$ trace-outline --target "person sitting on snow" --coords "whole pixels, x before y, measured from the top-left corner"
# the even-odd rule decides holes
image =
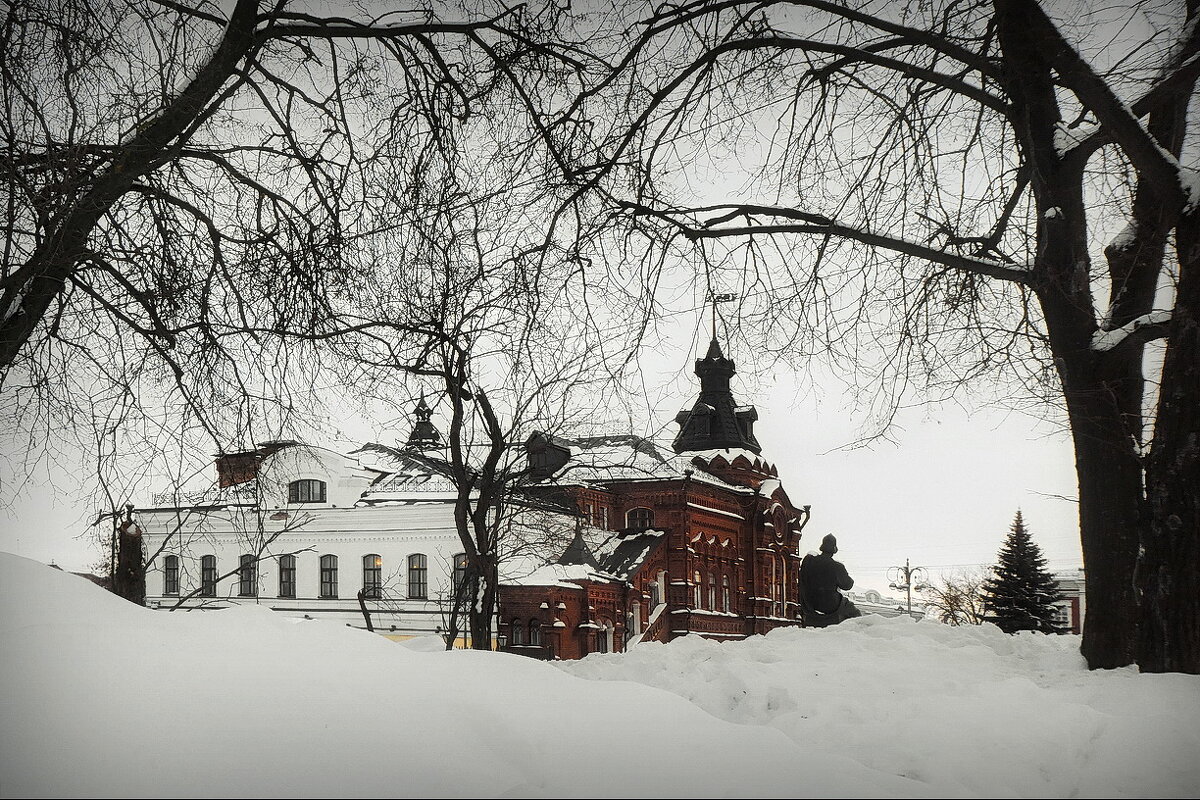
[[[838,623],[846,619],[861,616],[861,611],[838,590],[850,590],[853,586],[853,581],[843,564],[831,558],[838,550],[835,535],[829,534],[822,539],[819,555],[811,553],[804,558],[800,566],[801,600],[803,622],[806,627],[824,627]]]

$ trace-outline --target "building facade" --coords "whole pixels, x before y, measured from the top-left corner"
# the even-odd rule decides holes
[[[630,437],[602,437],[569,441],[535,434],[527,444],[532,465],[543,472],[545,482],[572,498],[586,524],[556,563],[500,587],[499,627],[507,650],[543,658],[578,658],[593,652],[621,651],[642,641],[666,641],[688,634],[728,640],[766,632],[778,626],[799,624],[799,543],[810,509],[793,503],[780,482],[776,468],[763,457],[753,430],[757,410],[737,404],[729,384],[736,368],[714,339],[694,368],[701,385],[697,401],[675,417],[679,430],[668,455],[647,441]],[[600,540],[590,548],[586,539]]]
[[[666,641],[686,634],[733,640],[799,622],[799,543],[810,509],[792,502],[754,435],[755,408],[737,404],[729,384],[736,369],[714,340],[695,368],[701,384],[697,401],[677,415],[678,433],[669,451],[644,438],[616,436],[568,440],[536,432],[525,442],[530,496],[539,498],[530,547],[503,567],[498,616],[499,644],[510,651],[546,658],[577,658],[592,652],[620,651],[639,641]],[[216,456],[216,482],[193,492],[166,493],[135,512],[148,558],[147,603],[154,608],[209,609],[253,602],[290,616],[329,619],[364,628],[368,617],[377,631],[397,639],[445,631],[455,588],[466,574],[466,561],[454,521],[455,488],[438,468],[440,437],[422,400],[409,441],[401,449],[370,444],[348,454],[292,441],[266,442],[249,451]]]
[[[365,627],[364,606],[378,632],[397,638],[440,633],[457,571],[464,569],[462,548],[453,517],[454,487],[430,468],[418,451],[370,445],[348,455],[296,442],[269,442],[252,451],[219,455],[216,460],[217,483],[197,491],[162,494],[136,513],[147,556],[147,602],[150,607],[192,609],[255,603],[290,616],[337,620],[356,627]]]

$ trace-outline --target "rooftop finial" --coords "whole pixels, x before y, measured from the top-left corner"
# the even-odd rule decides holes
[[[735,301],[739,297],[735,293],[720,293],[710,292],[709,299],[711,303],[712,323],[712,341],[715,343],[718,337],[717,324],[717,307],[719,303]]]

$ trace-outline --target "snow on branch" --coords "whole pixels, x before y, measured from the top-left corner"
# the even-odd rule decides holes
[[[1143,343],[1166,336],[1167,330],[1172,314],[1171,310],[1155,310],[1134,319],[1122,327],[1111,330],[1098,330],[1093,336],[1091,346],[1092,350],[1100,352],[1109,351],[1124,343]]]
[[[1033,27],[1031,34],[1051,46],[1050,58],[1062,85],[1070,89],[1091,112],[1133,163],[1138,172],[1152,181],[1170,211],[1177,213],[1192,202],[1188,181],[1178,160],[1157,142],[1142,124],[1133,110],[1119,99],[1103,77],[1097,74],[1087,62],[1067,40],[1041,8],[1035,6],[1028,17]]]

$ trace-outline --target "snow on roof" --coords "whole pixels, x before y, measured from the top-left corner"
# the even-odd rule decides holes
[[[772,465],[760,455],[743,448],[719,448],[706,450],[689,452],[682,455],[700,459],[706,464],[711,463],[715,458],[720,457],[730,464],[739,457],[744,457],[751,465],[761,469],[769,469]]]
[[[614,534],[594,549],[594,555],[601,569],[606,572],[625,580],[637,570],[662,539],[663,533],[655,530],[647,530],[626,535]]]
[[[614,481],[679,479],[690,473],[693,480],[740,492],[753,492],[749,488],[731,483],[706,471],[704,467],[711,458],[721,454],[731,461],[738,454],[745,453],[753,462],[763,463],[762,459],[749,451],[735,450],[714,450],[676,454],[659,446],[651,440],[640,437],[623,435],[622,436],[590,437],[574,440],[558,439],[571,450],[570,461],[554,475],[554,481],[561,485],[581,485]],[[702,457],[700,464],[693,460],[698,456]]]
[[[159,508],[181,508],[237,505],[252,506],[257,502],[257,485],[255,481],[249,481],[225,487],[220,487],[210,479],[188,481],[180,486],[167,491],[152,493],[149,505],[139,506],[138,510],[144,511]]]
[[[570,589],[582,589],[582,587],[571,581],[593,581],[606,582],[614,580],[614,576],[598,571],[587,565],[572,565],[548,564],[537,569],[528,575],[506,581],[509,585],[522,586],[553,586]]]

